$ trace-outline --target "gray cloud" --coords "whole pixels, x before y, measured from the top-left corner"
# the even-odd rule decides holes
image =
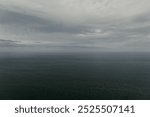
[[[16,43],[18,43],[18,41],[7,40],[1,39],[0,39],[0,47],[17,47],[21,45]]]
[[[40,17],[29,14],[25,14],[17,12],[5,10],[3,9],[0,10],[1,14],[0,21],[1,25],[3,25],[7,27],[11,27],[15,29],[14,30],[20,31],[24,31],[26,29],[24,28],[29,29],[33,31],[32,33],[36,32],[47,33],[61,32],[64,33],[77,33],[81,31],[83,27],[79,26],[72,26],[66,25],[61,22],[57,22],[49,20],[50,19],[45,19]]]
[[[63,0],[65,1],[53,0],[49,1],[47,0],[43,1],[37,0],[28,0],[21,2],[18,0],[10,0],[10,3],[3,1],[0,2],[0,37],[7,40],[0,41],[0,46],[12,46],[10,45],[18,46],[20,43],[20,46],[29,46],[36,47],[34,46],[50,48],[52,47],[65,48],[93,48],[97,50],[108,51],[130,51],[143,51],[150,50],[149,44],[150,42],[150,28],[149,1],[145,0],[128,0],[124,1],[114,0],[110,1],[106,0],[71,0]]]

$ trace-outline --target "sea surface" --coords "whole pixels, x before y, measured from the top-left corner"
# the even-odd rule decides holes
[[[75,100],[73,99],[85,100],[89,99],[108,100],[126,100],[130,99],[141,100],[150,99],[150,53],[121,53],[117,52],[107,53],[92,53],[54,53],[24,54],[16,53],[8,54],[4,54],[4,53],[0,55],[0,99],[10,99],[14,100],[18,99],[33,100],[48,100],[52,99],[56,100],[59,99],[63,100],[70,99]]]

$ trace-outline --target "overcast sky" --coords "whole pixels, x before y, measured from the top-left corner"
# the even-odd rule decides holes
[[[31,47],[40,48],[56,48],[79,49],[94,49],[98,51],[150,51],[150,0],[0,0],[0,46],[1,50],[5,48],[27,48]]]

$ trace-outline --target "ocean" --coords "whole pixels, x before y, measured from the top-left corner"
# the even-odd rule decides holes
[[[74,53],[47,53],[25,54],[21,53],[7,54],[0,54],[0,99],[23,100],[86,100],[143,100],[150,99],[150,53],[126,52],[99,52],[95,53],[89,52]]]

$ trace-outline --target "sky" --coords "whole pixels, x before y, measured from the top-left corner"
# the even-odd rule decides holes
[[[82,50],[107,51],[150,51],[150,0],[23,0],[0,0],[0,51],[8,50],[7,51],[14,49],[15,51],[23,49],[32,50],[48,50],[78,50],[78,51]]]

